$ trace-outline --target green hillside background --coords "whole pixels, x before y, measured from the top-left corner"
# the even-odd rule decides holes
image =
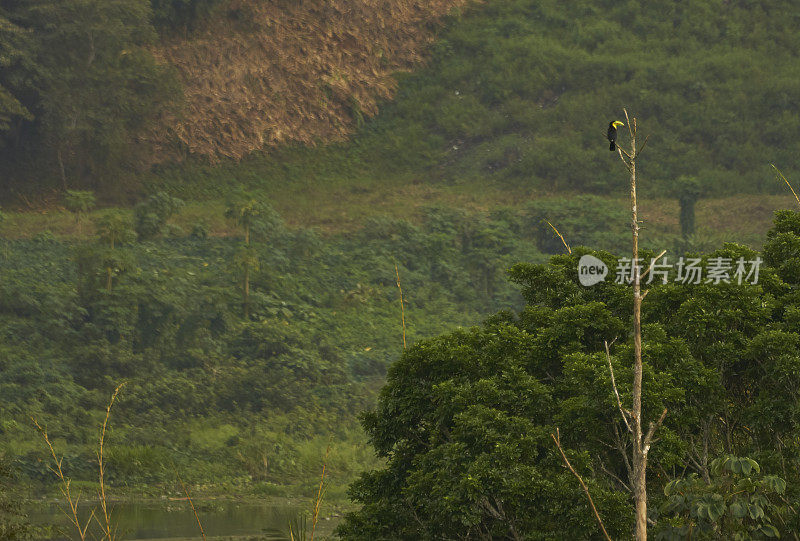
[[[684,2],[489,0],[453,10],[440,27],[421,68],[398,76],[398,93],[371,118],[353,109],[350,140],[261,150],[240,161],[210,162],[193,155],[147,167],[132,167],[130,156],[146,162],[137,138],[146,127],[132,122],[115,131],[113,148],[87,137],[78,144],[94,174],[70,178],[70,188],[95,190],[100,206],[80,219],[63,209],[63,181],[51,160],[37,160],[37,155],[51,155],[64,119],[42,105],[54,67],[42,66],[33,78],[21,77],[52,42],[29,45],[30,37],[0,26],[0,104],[4,104],[0,175],[4,221],[0,225],[0,452],[36,489],[46,490],[51,479],[31,416],[47,424],[76,480],[92,482],[95,433],[111,389],[122,380],[129,382],[113,415],[109,472],[118,488],[155,494],[174,483],[176,469],[203,492],[270,494],[312,492],[326,444],[332,440],[331,477],[338,497],[358,472],[375,464],[358,423],[360,413],[371,406],[388,367],[402,353],[402,327],[395,263],[402,282],[407,339],[412,342],[477,322],[496,310],[521,307],[520,293],[504,279],[504,270],[518,261],[541,262],[564,248],[543,220],[556,224],[569,243],[622,253],[629,237],[625,169],[605,141],[605,127],[626,108],[650,138],[640,166],[644,246],[655,249],[709,250],[731,240],[760,248],[775,210],[797,204],[769,165],[776,164],[790,180],[799,179],[800,9],[792,2],[688,0]],[[248,318],[241,311],[239,255],[243,231],[224,216],[226,196],[237,186],[254,191],[283,217],[254,237],[253,306]],[[109,254],[95,221],[112,212],[132,231],[136,205],[157,194],[179,198],[186,203],[160,225],[156,235],[115,247],[113,290],[103,288]],[[677,196],[688,181],[700,187],[695,235],[681,238]],[[153,11],[143,4],[148,36],[137,48],[164,38],[166,24],[190,12]],[[0,1],[0,18],[25,25],[19,1]],[[185,32],[215,13],[213,1],[182,21]],[[130,69],[138,82],[156,74],[146,55]],[[161,102],[156,92],[127,113],[154,113]],[[86,94],[87,105],[101,123],[112,111]],[[26,116],[13,112],[15,95],[36,105]],[[161,83],[180,100],[167,75]],[[47,1],[35,3],[47,15]]]

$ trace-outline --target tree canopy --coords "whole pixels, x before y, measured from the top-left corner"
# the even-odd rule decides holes
[[[619,414],[608,366],[612,364],[623,403],[629,401],[632,359],[630,328],[631,298],[628,286],[609,280],[588,288],[578,284],[577,265],[581,255],[592,254],[614,269],[618,260],[610,253],[574,247],[571,255],[553,256],[547,265],[517,264],[510,271],[511,279],[521,286],[527,305],[519,312],[501,311],[481,325],[417,343],[390,369],[376,409],[365,417],[364,426],[378,455],[385,458],[387,467],[364,474],[351,488],[351,496],[364,507],[349,516],[339,530],[345,539],[523,538],[530,539],[596,538],[599,531],[578,482],[564,468],[550,436],[558,427],[568,455],[585,477],[612,537],[627,537],[631,471],[624,451],[630,443]],[[762,255],[734,243],[700,257],[706,266],[714,258],[765,260],[756,285],[745,282],[684,284],[673,280],[652,285],[643,307],[644,418],[654,421],[665,407],[669,411],[652,452],[648,491],[663,502],[666,484],[690,471],[707,480],[720,473],[711,461],[724,455],[749,456],[786,481],[787,501],[796,501],[798,487],[797,434],[800,391],[800,337],[796,325],[800,227],[800,212],[779,211]],[[774,527],[784,533],[795,530],[799,517],[778,500],[781,509],[772,525],[754,524],[753,537]],[[740,512],[731,506],[722,508],[722,514]],[[657,505],[650,518],[658,525]],[[604,342],[612,343],[607,360]]]
[[[49,170],[65,188],[79,185],[97,188],[144,162],[137,152],[137,139],[155,118],[163,106],[176,98],[178,89],[168,69],[157,63],[149,49],[156,39],[149,0],[69,0],[65,1],[39,0],[24,1],[4,0],[0,5],[0,62],[4,68],[0,83],[0,147],[10,168],[6,177],[33,175]]]

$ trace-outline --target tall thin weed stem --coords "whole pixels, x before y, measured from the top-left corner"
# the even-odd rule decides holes
[[[316,527],[318,523],[321,508],[326,490],[325,481],[327,473],[327,467],[330,451],[330,444],[329,442],[323,461],[322,470],[317,492],[313,503],[312,512],[312,520],[310,538],[308,534],[308,526],[304,515],[298,518],[294,524],[290,523],[289,528],[290,541],[314,541]]]
[[[312,516],[312,528],[310,541],[313,541],[317,524],[319,518],[319,514],[326,489],[325,484],[325,480],[330,449],[330,442],[327,447],[323,463],[321,475],[317,493],[314,503],[314,506]]]
[[[180,476],[181,475],[176,474],[180,484],[185,494],[193,512],[199,528],[203,541],[205,541],[206,537],[203,526],[200,519],[191,497],[185,485]]]
[[[779,178],[783,180],[790,189],[796,200],[800,207],[800,198],[786,177],[782,173],[774,164],[770,164],[776,172]]]
[[[99,442],[99,448],[97,454],[99,470],[99,489],[98,493],[103,520],[102,523],[96,515],[95,518],[99,525],[105,539],[112,541],[116,540],[116,529],[112,530],[112,516],[113,510],[108,508],[105,480],[105,462],[104,458],[105,444],[105,438],[109,419],[112,407],[120,391],[125,384],[124,382],[117,386],[112,395],[106,410],[106,415],[102,427]]]
[[[565,247],[568,253],[571,254],[571,249],[570,247],[563,236],[553,224],[546,220],[545,221],[553,230],[560,239]]]
[[[68,519],[70,523],[77,530],[78,538],[82,541],[86,540],[88,527],[95,516],[95,509],[93,509],[85,524],[82,524],[78,516],[78,512],[80,497],[80,491],[74,498],[71,492],[71,480],[64,475],[62,467],[63,461],[63,455],[60,459],[56,453],[53,445],[48,436],[47,430],[40,425],[35,418],[30,418],[36,427],[42,435],[53,459],[53,465],[48,467],[56,476],[60,482],[60,490],[67,503],[68,509],[59,507]]]

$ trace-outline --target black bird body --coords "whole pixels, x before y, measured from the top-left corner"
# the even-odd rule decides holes
[[[625,125],[620,121],[613,121],[609,123],[607,133],[607,137],[610,143],[610,151],[616,151],[617,131],[617,125]]]

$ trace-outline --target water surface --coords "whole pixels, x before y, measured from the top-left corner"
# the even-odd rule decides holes
[[[272,540],[287,540],[289,523],[299,515],[299,508],[288,504],[259,504],[216,501],[196,501],[195,505],[207,537],[254,536]],[[121,537],[127,540],[141,540],[187,538],[200,538],[200,531],[194,514],[188,502],[183,499],[157,502],[118,502],[113,505],[113,516]],[[29,517],[35,525],[57,524],[61,529],[70,533],[69,537],[61,535],[47,537],[52,540],[73,538],[68,521],[57,504],[37,504],[29,513]],[[82,518],[84,523],[91,510],[91,505],[83,504]],[[97,531],[96,524],[92,527]]]

